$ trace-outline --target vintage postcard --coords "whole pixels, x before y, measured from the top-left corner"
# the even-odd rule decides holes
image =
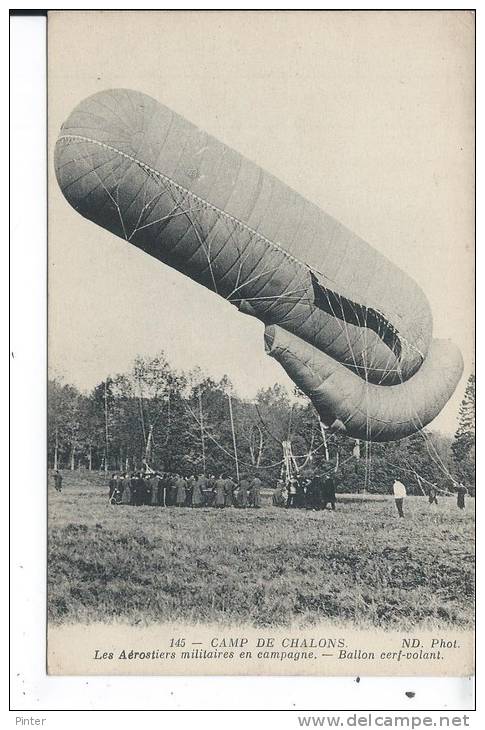
[[[284,675],[465,676],[474,674],[475,402],[474,347],[474,13],[470,11],[80,11],[55,11],[48,14],[48,319],[48,672],[54,675]]]

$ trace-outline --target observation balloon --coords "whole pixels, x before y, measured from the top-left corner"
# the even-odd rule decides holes
[[[220,295],[244,313],[258,318],[266,325],[266,350],[279,361],[296,384],[310,397],[324,423],[344,430],[348,435],[369,440],[392,440],[411,434],[431,421],[446,403],[461,377],[463,366],[460,353],[449,341],[432,341],[432,315],[425,295],[412,279],[355,234],[279,180],[149,96],[135,91],[119,89],[99,92],[81,102],[62,126],[55,150],[55,170],[61,190],[70,204],[82,215]]]

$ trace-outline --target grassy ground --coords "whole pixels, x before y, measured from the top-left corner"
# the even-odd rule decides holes
[[[256,626],[294,624],[307,626],[325,621],[400,629],[415,627],[432,628],[449,626],[470,627],[473,621],[474,536],[474,500],[468,500],[465,512],[459,511],[451,498],[442,498],[438,506],[429,506],[426,499],[412,496],[405,501],[406,518],[398,520],[392,498],[384,496],[366,499],[340,495],[336,513],[272,508],[268,494],[261,510],[171,508],[108,506],[106,489],[100,476],[64,473],[63,493],[59,495],[49,483],[49,618],[54,622],[128,621],[135,624],[169,621],[244,623]]]

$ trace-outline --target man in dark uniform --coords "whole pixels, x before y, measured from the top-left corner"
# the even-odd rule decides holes
[[[186,494],[186,481],[183,476],[179,475],[176,481],[176,501],[175,499],[176,506],[180,507],[185,506]]]
[[[457,504],[458,508],[463,509],[465,508],[465,496],[468,492],[468,491],[464,485],[460,483],[458,488],[457,491]]]
[[[204,474],[200,474],[197,478],[193,486],[191,507],[199,507],[203,506],[204,502],[204,490],[206,487],[207,481]]]
[[[225,481],[225,485],[224,489],[225,495],[225,507],[229,507],[233,506],[234,502],[234,491],[236,486],[233,480],[229,476]]]
[[[136,492],[137,500],[136,499],[137,506],[142,506],[144,503],[145,491],[145,487],[143,475],[140,471],[137,476],[137,488]]]
[[[238,506],[245,509],[248,505],[248,494],[250,487],[250,485],[247,477],[245,476],[241,479],[238,491]]]
[[[336,479],[333,473],[331,473],[323,478],[321,501],[321,507],[324,511],[326,508],[328,503],[330,503],[332,511],[335,511],[336,507]]]
[[[152,474],[147,472],[142,475],[143,485],[143,499],[142,504],[147,505],[151,505],[152,495],[152,480],[151,482]]]
[[[137,485],[136,474],[132,473],[130,478],[129,481],[131,496],[130,503],[131,507],[136,505],[136,493]]]
[[[110,499],[111,504],[120,505],[122,500],[123,482],[122,475],[120,474],[115,475],[115,483],[114,490]]]
[[[279,507],[283,507],[286,505],[285,490],[285,485],[282,479],[277,480],[277,484],[273,494],[272,501],[273,506]]]
[[[62,490],[62,476],[58,470],[56,469],[54,472],[54,483],[55,489],[59,492],[63,491]]]
[[[296,478],[295,479],[296,493],[295,502],[295,506],[302,509],[305,505],[305,491],[304,480],[300,477]]]
[[[297,484],[295,478],[290,478],[288,482],[286,507],[288,508],[292,507],[296,507],[297,493]]]
[[[161,506],[167,506],[167,498],[166,489],[168,476],[166,472],[162,472],[159,476],[158,481],[158,504]]]
[[[121,504],[127,505],[131,505],[132,503],[131,481],[128,475],[124,474],[123,476],[121,490]]]
[[[437,491],[436,486],[432,485],[429,490],[428,499],[430,505],[433,504],[438,504],[437,495]]]
[[[168,487],[168,491],[169,505],[171,506],[175,506],[177,502],[177,495],[179,475],[176,473],[170,475]]]
[[[143,498],[144,486],[143,481],[139,473],[134,473],[131,481],[132,495],[132,504],[135,506],[141,506],[143,503]]]
[[[190,475],[186,481],[186,495],[185,506],[192,506],[192,501],[194,486],[196,481],[196,477],[194,475]]]
[[[113,495],[117,485],[117,477],[115,473],[113,473],[110,480],[109,481],[109,502],[111,502]]]
[[[158,506],[159,502],[159,491],[158,487],[159,483],[159,479],[158,475],[154,472],[154,473],[150,474],[149,480],[150,498],[150,504],[153,506]]]
[[[109,482],[109,500],[108,500],[110,504],[120,504],[121,500],[121,475],[113,474]]]
[[[260,479],[256,476],[253,480],[251,484],[251,506],[255,508],[261,508],[261,489],[262,483]]]
[[[216,482],[216,478],[214,474],[211,474],[207,481],[207,488],[205,492],[205,500],[206,506],[214,506],[215,502],[215,496],[216,490],[215,486]]]
[[[225,487],[226,481],[222,473],[215,483],[215,506],[218,508],[225,508]]]
[[[171,490],[171,486],[174,479],[173,475],[171,473],[165,472],[162,479],[162,491],[161,504],[167,507],[172,505],[171,498],[172,497]]]
[[[319,510],[321,506],[321,501],[322,477],[319,473],[315,473],[307,487],[306,498],[306,509]]]

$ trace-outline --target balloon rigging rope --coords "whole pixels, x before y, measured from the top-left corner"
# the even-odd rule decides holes
[[[224,448],[212,435],[207,429],[205,425],[201,423],[194,412],[185,402],[184,406],[192,416],[201,429],[203,430],[207,437],[215,443],[217,447],[234,460],[235,460],[235,455]],[[258,466],[244,462],[239,459],[239,463],[248,468],[269,469],[273,468],[282,464],[283,460],[270,464],[271,465]]]
[[[424,482],[441,493],[450,496],[454,496],[454,493],[448,491],[440,488],[435,484],[429,480],[425,478],[416,470],[410,467],[408,462],[406,460],[407,467],[403,467],[402,465],[397,465],[391,462],[387,458],[383,457],[386,462],[391,466],[397,469],[401,469],[410,473],[412,473],[416,476],[423,482]],[[420,487],[424,494],[426,494],[422,488]]]
[[[202,205],[211,209],[264,241],[269,245],[275,248],[287,258],[300,266],[307,266],[284,249],[277,243],[272,241],[243,222],[192,192],[159,171],[151,167],[145,163],[113,146],[82,135],[60,135],[59,141],[64,140],[78,142],[88,142],[113,152],[134,163],[146,171],[162,179],[177,189],[184,194],[188,194],[196,200]],[[321,276],[325,276],[317,271]],[[109,196],[112,197],[107,190]]]
[[[416,420],[412,419],[413,423],[417,427],[417,431],[424,442],[429,456],[433,462],[444,475],[456,486],[457,483],[439,454],[436,448],[432,442],[427,436],[425,429],[415,405],[412,402],[412,407]],[[399,371],[399,376],[401,380],[401,384],[403,384],[403,380],[401,371]],[[430,452],[430,447],[434,450],[435,456]]]

